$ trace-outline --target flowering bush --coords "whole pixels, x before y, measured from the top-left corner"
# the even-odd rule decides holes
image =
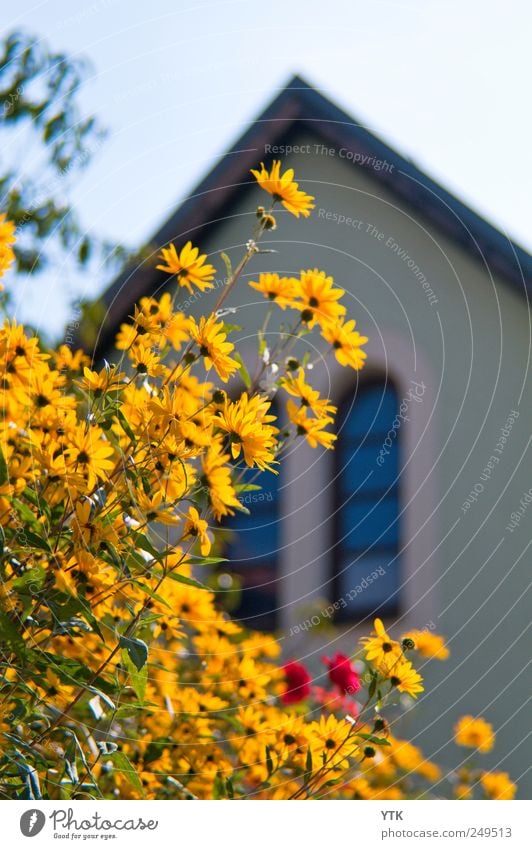
[[[193,244],[163,247],[159,267],[171,275],[170,290],[157,299],[144,297],[116,337],[119,362],[94,371],[85,354],[63,345],[51,352],[9,318],[0,331],[0,365],[3,383],[0,452],[1,563],[0,791],[5,798],[305,799],[315,797],[388,799],[445,795],[441,769],[395,731],[401,707],[424,690],[415,655],[445,659],[449,653],[442,638],[422,631],[391,637],[380,620],[354,653],[322,659],[330,686],[316,687],[307,668],[295,659],[280,660],[280,645],[273,636],[247,631],[221,611],[214,594],[199,581],[220,558],[216,527],[245,507],[240,493],[254,489],[247,470],[277,470],[288,447],[298,438],[329,450],[337,439],[331,429],[336,407],[309,384],[308,354],[293,352],[311,334],[321,336],[342,367],[361,369],[366,341],[342,304],[343,291],[320,269],[303,270],[297,279],[265,273],[249,283],[269,304],[266,319],[277,308],[289,317],[271,351],[261,331],[253,378],[233,344],[222,306],[259,248],[261,234],[277,225],[273,211],[278,202],[292,215],[308,217],[314,202],[277,163],[252,173],[271,198],[270,208],[258,207],[256,229],[211,314],[197,320],[173,308],[179,288],[210,290],[216,270]],[[510,798],[516,790],[507,775],[466,768],[451,777],[455,794]],[[493,745],[493,731],[483,720],[464,717],[457,728],[457,743],[485,751]],[[0,273],[13,262],[13,226],[0,218]],[[270,408],[273,393],[284,396],[289,425],[280,430]],[[228,381],[239,372],[242,391],[228,394]]]

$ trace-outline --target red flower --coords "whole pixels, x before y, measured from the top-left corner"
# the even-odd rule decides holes
[[[330,681],[344,694],[353,694],[359,691],[361,687],[360,679],[356,670],[352,667],[350,659],[342,653],[336,653],[332,659],[323,656],[322,661],[329,669],[328,676]]]
[[[281,699],[284,704],[292,704],[300,702],[310,694],[310,683],[312,679],[304,665],[296,661],[288,661],[282,668],[285,674],[287,687],[286,691],[282,694]]]

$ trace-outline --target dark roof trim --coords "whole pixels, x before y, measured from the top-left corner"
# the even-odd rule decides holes
[[[252,182],[249,170],[257,165],[257,152],[267,144],[274,145],[296,128],[307,128],[332,146],[349,148],[352,152],[386,161],[392,167],[380,170],[367,170],[368,174],[437,226],[444,233],[485,265],[488,271],[500,274],[523,294],[532,289],[532,256],[421,171],[410,161],[399,154],[299,77],[295,77],[256,120],[153,237],[151,241],[158,249],[180,236],[198,240],[214,225],[241,187]],[[131,314],[135,303],[143,296],[157,291],[167,277],[151,267],[143,266],[126,269],[103,294],[106,318],[95,346],[95,354],[108,348],[119,324]]]

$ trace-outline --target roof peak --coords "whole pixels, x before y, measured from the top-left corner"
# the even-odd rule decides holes
[[[202,236],[220,216],[223,209],[244,184],[250,181],[249,170],[257,164],[256,151],[268,144],[278,144],[282,138],[299,127],[320,136],[332,146],[349,147],[353,152],[389,162],[393,167],[387,170],[372,170],[367,173],[399,198],[482,263],[489,274],[498,273],[526,296],[532,285],[532,256],[398,152],[337,105],[299,74],[295,74],[247,128],[153,237],[152,242],[161,247],[174,238],[177,232],[185,235],[193,232],[196,239]],[[107,320],[95,347],[100,350],[108,346],[115,329],[125,319],[141,296],[156,290],[161,282],[161,274],[153,268],[125,269],[103,295],[107,310]]]

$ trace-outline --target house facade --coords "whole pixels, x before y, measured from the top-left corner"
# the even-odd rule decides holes
[[[224,251],[236,266],[255,222],[255,209],[265,198],[248,171],[279,157],[317,204],[306,221],[279,211],[277,230],[268,232],[260,245],[276,253],[259,254],[248,267],[228,301],[232,323],[242,326],[240,344],[252,361],[266,303],[246,284],[264,270],[296,276],[302,268],[323,268],[346,292],[346,305],[360,332],[369,337],[366,366],[358,374],[316,354],[312,382],[339,407],[336,451],[313,450],[301,440],[287,456],[280,476],[263,475],[261,495],[248,493],[250,516],[236,519],[227,543],[232,566],[244,588],[235,614],[257,626],[277,629],[286,656],[301,659],[317,670],[322,653],[352,651],[377,614],[398,632],[425,627],[446,635],[452,658],[446,665],[431,660],[421,665],[427,688],[416,707],[418,735],[413,738],[430,757],[457,764],[460,754],[450,743],[454,723],[461,714],[481,715],[493,723],[498,735],[496,754],[484,757],[485,766],[511,771],[525,798],[532,788],[522,737],[529,711],[529,532],[532,498],[530,467],[531,382],[528,374],[531,335],[528,295],[532,281],[532,257],[301,80],[296,78],[252,125],[153,238],[153,254],[138,267],[127,269],[105,295],[106,317],[95,351],[96,359],[109,350],[113,333],[142,295],[161,293],[168,279],[155,269],[155,254],[169,242],[198,244],[219,271],[214,291],[181,298],[181,309],[198,315],[211,311],[225,279]],[[280,325],[270,323],[266,338],[274,341]]]

